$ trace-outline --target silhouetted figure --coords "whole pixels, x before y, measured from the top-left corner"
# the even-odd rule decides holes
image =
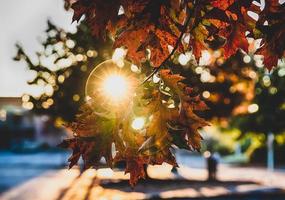
[[[176,175],[178,175],[178,172],[177,167],[173,167],[171,171],[173,173]]]
[[[208,181],[212,181],[216,180],[217,169],[218,161],[218,160],[214,154],[212,154],[208,151],[206,152],[204,153],[206,154],[204,154],[207,161],[208,177]]]

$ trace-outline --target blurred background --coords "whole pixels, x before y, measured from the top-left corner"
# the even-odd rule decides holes
[[[224,60],[219,51],[204,51],[200,60],[196,62],[190,51],[176,56],[171,64],[174,70],[186,77],[186,81],[200,94],[210,108],[208,112],[202,114],[212,125],[200,131],[204,139],[201,153],[175,150],[179,167],[174,169],[169,165],[147,166],[148,178],[142,181],[132,190],[127,183],[128,175],[125,175],[119,165],[114,171],[107,169],[81,171],[81,166],[67,171],[69,152],[56,147],[65,138],[73,136],[63,125],[73,120],[79,107],[84,101],[84,91],[86,80],[94,67],[105,60],[115,58],[120,51],[112,51],[112,41],[97,41],[91,35],[83,19],[78,23],[71,23],[72,12],[64,10],[64,2],[60,0],[47,1],[43,0],[0,0],[0,64],[0,199],[157,199],[161,198],[168,199],[284,199],[285,181],[285,60],[279,60],[278,65],[273,71],[269,72],[264,69],[261,57],[253,54],[259,41],[250,40],[250,54],[239,52],[228,60]]]

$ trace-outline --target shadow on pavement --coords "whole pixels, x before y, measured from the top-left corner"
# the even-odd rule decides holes
[[[248,181],[203,181],[180,179],[168,179],[164,180],[152,179],[148,179],[146,180],[140,180],[134,189],[130,188],[128,180],[105,180],[101,181],[100,186],[106,189],[120,190],[126,192],[140,192],[148,194],[146,199],[188,199],[195,200],[202,199],[225,200],[229,199],[240,200],[285,200],[285,191],[279,188],[275,188],[265,187],[256,182]],[[177,193],[179,197],[175,197]]]

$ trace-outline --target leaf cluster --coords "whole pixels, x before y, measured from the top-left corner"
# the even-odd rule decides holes
[[[101,106],[102,104],[98,101],[91,99],[83,106],[75,122],[71,123],[69,127],[73,130],[75,137],[63,142],[62,147],[73,149],[73,154],[70,158],[70,167],[77,163],[81,155],[86,168],[93,167],[100,167],[100,162],[101,158],[105,158],[107,165],[112,168],[116,162],[121,161],[126,163],[126,173],[130,173],[130,183],[133,187],[139,179],[145,177],[144,165],[149,164],[161,164],[165,162],[177,167],[175,158],[171,151],[174,146],[190,150],[200,150],[201,137],[197,130],[209,124],[206,121],[197,115],[197,111],[202,111],[208,108],[198,95],[193,95],[193,90],[181,81],[185,79],[181,76],[173,74],[168,70],[161,70],[160,75],[161,81],[158,83],[148,82],[144,87],[138,88],[135,94],[123,107],[128,106],[128,110],[122,109],[111,110]],[[133,120],[139,116],[145,117],[145,125],[143,129],[137,130],[132,127]]]
[[[261,46],[256,53],[264,56],[264,60],[265,66],[269,69],[277,65],[277,61],[284,53],[285,45],[284,36],[285,12],[284,3],[281,5],[278,0],[267,0],[262,10],[262,2],[250,0],[146,0],[120,0],[116,1],[108,0],[66,0],[66,2],[74,11],[73,20],[80,20],[83,15],[85,16],[94,36],[98,38],[105,38],[110,35],[114,40],[114,47],[125,46],[128,50],[127,58],[136,64],[140,65],[145,60],[149,59],[154,67],[160,67],[169,57],[169,52],[172,48],[181,52],[191,49],[197,60],[201,57],[201,51],[209,49],[221,49],[225,58],[229,58],[236,53],[239,48],[248,53],[248,38],[261,39]]]

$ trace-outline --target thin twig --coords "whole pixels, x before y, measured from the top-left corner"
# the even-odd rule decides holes
[[[183,36],[184,35],[191,20],[192,16],[193,12],[194,13],[193,11],[190,15],[189,13],[188,16],[181,32],[174,47],[170,53],[158,67],[153,70],[151,74],[147,76],[147,78],[139,85],[142,85],[150,79],[154,74],[158,72],[161,67],[168,61],[175,52],[177,49],[178,48]],[[185,8],[188,9],[188,6]]]

